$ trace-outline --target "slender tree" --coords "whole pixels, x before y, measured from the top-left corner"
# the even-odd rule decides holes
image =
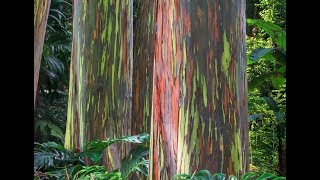
[[[73,31],[72,58],[70,74],[69,99],[65,143],[65,147],[75,150],[82,149],[86,141],[118,137],[131,134],[131,128],[132,64],[132,0],[73,0]],[[128,144],[120,144],[109,147],[103,156],[103,163],[110,169],[120,168],[120,162],[124,155],[128,153],[129,148]]]
[[[37,94],[38,86],[39,73],[41,62],[42,53],[45,35],[47,22],[50,6],[51,0],[34,0],[34,108],[35,106],[36,98]]]
[[[142,44],[134,48],[135,62],[141,62],[138,71],[134,73],[135,88],[134,97],[134,113],[133,117],[139,117],[142,123],[134,126],[144,129],[143,124],[151,110],[151,130],[150,179],[169,179],[177,173],[187,173],[192,174],[195,170],[207,169],[212,173],[222,172],[231,175],[239,176],[248,170],[248,139],[246,61],[245,40],[245,0],[206,0],[201,1],[173,0],[152,0],[140,2],[137,24],[141,23],[141,27],[136,29],[135,39]],[[147,104],[149,96],[151,104]]]

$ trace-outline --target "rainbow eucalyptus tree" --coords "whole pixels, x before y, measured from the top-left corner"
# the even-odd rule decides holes
[[[132,111],[132,134],[149,133],[150,129],[151,116],[152,84],[152,78],[154,43],[154,33],[153,29],[155,17],[154,15],[155,11],[155,3],[152,1],[136,1],[137,5],[136,9],[137,13],[137,17],[134,23],[134,40],[133,55],[134,59],[133,64],[133,88]]]
[[[39,73],[41,62],[42,53],[45,35],[47,22],[50,6],[51,0],[34,0],[34,107],[35,107],[38,85]]]
[[[78,150],[82,150],[85,142],[92,140],[120,137],[131,133],[131,127],[132,65],[132,0],[73,0],[73,32],[72,55],[70,74],[69,97],[65,144],[68,149]],[[119,168],[120,162],[124,155],[128,153],[129,148],[128,144],[117,144],[108,148],[104,155],[102,162],[109,168]]]
[[[134,55],[137,65],[134,74],[134,88],[133,107],[133,118],[142,122],[132,125],[139,130],[144,130],[150,114],[151,151],[150,158],[150,179],[170,179],[173,175],[183,173],[192,174],[195,170],[207,169],[212,173],[222,172],[231,175],[240,176],[248,170],[248,149],[247,96],[245,34],[245,0],[204,0],[200,1],[178,0],[151,0],[149,1],[140,1],[137,25],[141,23],[139,28],[135,29],[135,40]]]

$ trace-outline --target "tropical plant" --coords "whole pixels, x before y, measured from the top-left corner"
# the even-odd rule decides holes
[[[72,28],[71,21],[72,7],[69,0],[68,1],[58,0],[52,0],[50,7],[47,26],[44,43],[41,63],[39,77],[39,91],[37,95],[37,106],[34,112],[34,126],[35,131],[34,133],[35,141],[39,142],[54,141],[63,143],[64,141],[65,124],[66,124],[67,99],[68,69],[70,63],[71,49],[71,42],[72,38],[71,33]]]
[[[211,173],[207,170],[200,170],[198,171],[193,173],[192,175],[188,174],[179,174],[172,177],[173,180],[227,180],[237,180],[239,179],[235,176],[231,175],[227,176],[226,174],[221,173],[209,174]],[[273,180],[284,180],[287,178],[277,176],[271,173],[268,173],[266,172],[259,176],[260,175],[254,172],[250,172],[245,174],[238,180],[266,180],[264,179]]]
[[[140,135],[126,136],[109,140],[99,140],[86,143],[85,149],[81,152],[73,152],[68,150],[61,145],[54,142],[41,143],[35,143],[34,154],[34,175],[35,179],[41,179],[50,178],[61,179],[65,178],[72,179],[115,179],[128,178],[132,173],[137,171],[146,176],[148,175],[148,160],[146,160],[149,150],[146,146],[150,138],[148,134],[138,134]],[[112,171],[108,171],[105,166],[98,165],[97,163],[102,157],[103,151],[109,146],[118,142],[127,142],[141,144],[131,151],[129,155],[122,160],[122,165],[121,169],[116,169]],[[88,164],[88,158],[92,160],[96,164],[92,165]]]
[[[255,171],[260,173],[267,171],[280,174],[281,175],[285,175],[285,137],[286,128],[285,107],[286,95],[285,91],[286,83],[286,33],[284,29],[278,25],[266,20],[258,19],[248,19],[247,21],[248,25],[254,27],[255,32],[253,37],[247,37],[247,49],[248,75],[249,93],[248,97],[249,109],[250,137],[251,155],[250,157],[252,166],[256,167]]]

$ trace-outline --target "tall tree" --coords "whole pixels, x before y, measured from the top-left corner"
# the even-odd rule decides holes
[[[154,48],[154,41],[153,34],[154,36],[155,7],[155,3],[152,1],[136,1],[137,5],[136,9],[137,13],[136,21],[135,19],[134,24],[134,41],[133,54],[134,58],[133,65],[133,88],[132,111],[132,134],[138,134],[148,132],[150,131],[151,113],[152,87],[152,76]]]
[[[34,0],[34,107],[35,107],[38,85],[39,73],[41,62],[42,53],[45,35],[47,22],[50,6],[51,0]]]
[[[70,74],[69,99],[65,143],[65,147],[76,150],[78,149],[82,150],[85,142],[92,140],[120,137],[131,133],[131,122],[132,54],[132,0],[120,0],[73,0],[73,33],[72,56]],[[103,163],[109,168],[119,168],[120,162],[124,155],[128,153],[129,147],[127,144],[119,144],[110,146],[105,153],[103,159]]]
[[[238,176],[248,171],[248,139],[247,106],[246,60],[245,41],[245,0],[226,1],[218,0],[195,1],[179,0],[140,1],[138,21],[144,29],[136,29],[135,39],[143,44],[139,47],[134,48],[135,62],[143,62],[134,77],[136,91],[133,97],[138,99],[140,94],[146,97],[151,94],[151,104],[147,105],[147,97],[144,103],[141,100],[133,100],[138,106],[144,104],[143,108],[136,117],[144,118],[148,111],[148,106],[151,106],[151,138],[150,179],[168,179],[178,173],[192,173],[197,170],[207,169],[214,173],[221,172]],[[152,80],[148,79],[152,71]],[[152,92],[145,90],[152,87]]]

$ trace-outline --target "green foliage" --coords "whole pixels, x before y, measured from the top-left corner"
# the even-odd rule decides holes
[[[72,9],[71,0],[51,0],[46,32],[39,75],[38,89],[39,87],[37,98],[36,107],[34,113],[34,135],[35,141],[40,142],[54,141],[63,143],[65,129],[67,105],[69,68],[71,53],[72,29]]]
[[[38,144],[40,143],[35,143],[34,154],[34,169],[35,171],[47,169],[45,170],[51,170],[57,167],[63,167],[68,164],[75,164],[73,163],[84,165],[84,161],[80,158],[74,153],[69,151],[66,149],[61,145],[54,142],[46,142],[48,143]]]
[[[229,180],[237,180],[239,179],[235,176],[231,175],[227,176],[226,174],[221,173],[209,174],[211,173],[207,170],[200,170],[191,175],[187,174],[178,174],[172,177],[173,180],[226,180],[226,178]],[[284,180],[287,178],[277,176],[271,173],[263,173],[260,177],[258,173],[253,172],[249,172],[249,173],[243,175],[239,180],[263,180],[267,179],[274,180]]]
[[[279,26],[275,24],[274,23],[259,19],[254,19],[256,20],[251,19],[247,19],[248,26],[249,25],[255,25],[259,28],[260,28],[264,31],[270,36],[274,43],[280,47],[285,51],[286,51],[286,32]]]
[[[254,50],[250,56],[251,61],[252,60],[256,60],[255,61],[260,59],[262,58],[266,58],[264,59],[270,60],[269,56],[267,56],[271,54],[269,53],[274,49],[272,48],[265,48],[259,47],[259,48]]]
[[[141,173],[146,176],[148,176],[148,174],[149,160],[147,160],[149,153],[149,147],[141,145],[136,148],[131,150],[128,156],[125,157],[121,162],[121,175],[123,179],[127,179],[129,178],[131,173],[135,171],[137,171]]]
[[[282,27],[284,27],[286,22],[286,0],[260,0],[258,1],[260,2],[255,5],[260,9],[259,14],[261,18],[261,19],[272,22],[273,23],[278,24]]]
[[[37,121],[35,125],[35,129],[38,130],[38,129],[42,132],[50,132],[50,135],[54,136],[58,138],[60,138],[61,142],[65,141],[64,140],[64,134],[60,128],[56,125],[49,121],[44,120],[41,120]]]
[[[121,141],[142,144],[147,143],[150,138],[148,134],[138,134],[140,135],[126,136],[110,140],[102,141],[98,140],[87,143],[85,150],[79,153],[72,152],[66,149],[61,145],[54,142],[49,142],[40,144],[35,142],[34,155],[34,175],[35,179],[51,178],[58,179],[108,179],[112,179],[116,180],[124,178],[125,179],[129,177],[132,173],[137,171],[147,176],[148,174],[148,169],[149,161],[146,159],[149,153],[149,148],[145,145],[141,145],[131,151],[128,156],[123,159],[121,163],[121,173],[118,169],[110,172],[103,166],[97,165],[88,166],[84,161],[86,158],[90,158],[96,162],[100,160],[102,156],[102,151],[110,145]]]
[[[61,97],[53,98],[52,101],[47,100],[47,98],[43,96],[39,96],[39,103],[36,109],[35,108],[34,123],[34,137],[35,141],[40,142],[53,141],[62,143],[64,142],[65,122],[67,114],[66,115],[67,103],[67,96],[63,94],[62,93]]]
[[[247,49],[248,95],[249,118],[250,130],[249,134],[250,138],[250,168],[255,172],[261,174],[264,172],[270,172],[274,174],[285,174],[285,164],[280,164],[279,157],[285,155],[286,148],[285,144],[286,118],[286,94],[285,90],[286,86],[286,33],[285,18],[286,4],[285,0],[249,0],[247,6],[249,9],[249,18],[253,18],[247,20],[249,32],[247,34]],[[257,179],[257,175],[253,173],[253,179]],[[259,14],[261,19],[256,15]]]
[[[116,143],[122,141],[126,142],[137,143],[139,144],[148,142],[150,139],[150,138],[149,134],[145,133],[141,134],[132,136],[125,136],[123,137],[110,140],[100,141],[100,140],[89,142],[85,145],[84,150],[83,152],[79,154],[79,156],[84,157],[88,157],[93,160],[94,163],[96,163],[101,159],[103,154],[103,150],[113,143]]]

